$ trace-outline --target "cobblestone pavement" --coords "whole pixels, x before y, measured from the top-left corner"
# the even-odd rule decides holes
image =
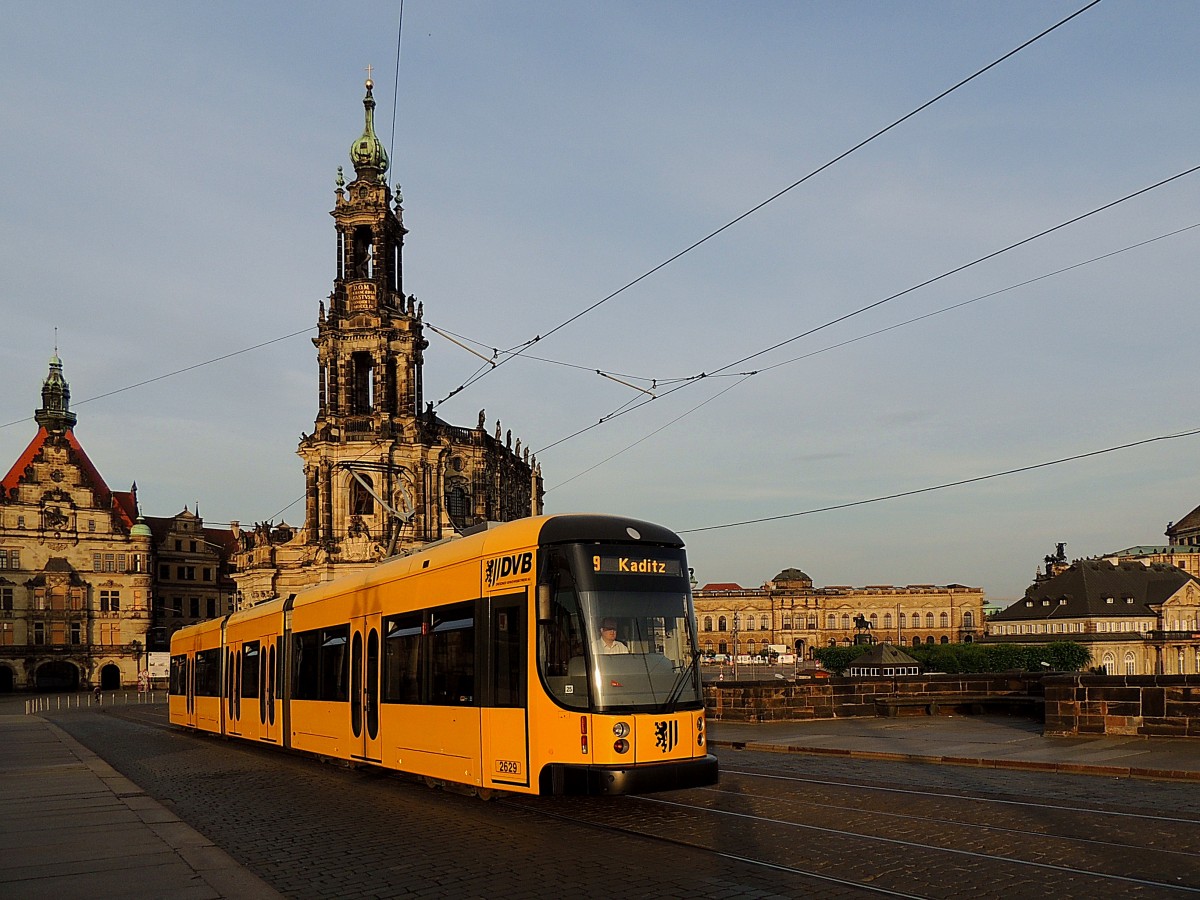
[[[157,728],[110,713],[84,711],[47,715],[279,891],[293,897],[519,897],[574,896],[681,897],[909,896],[1054,897],[1181,896],[1183,889],[1200,889],[1200,785],[1163,783],[748,752],[722,752],[722,783],[717,789],[623,798],[507,798],[490,804],[370,770],[350,770],[240,743]],[[140,709],[132,716],[163,715]]]
[[[549,818],[505,800],[489,803],[449,792],[433,791],[407,779],[371,770],[350,770],[301,757],[221,739],[153,728],[122,718],[119,709],[107,714],[83,711],[47,716],[280,892],[293,897],[366,897],[541,898],[553,896],[610,897],[615,888],[625,897],[690,898],[782,898],[815,893],[817,882],[797,876],[781,878],[768,869],[631,835],[597,832],[596,828]],[[823,897],[865,896],[853,889],[821,890]],[[615,800],[582,799],[583,803],[604,805]]]

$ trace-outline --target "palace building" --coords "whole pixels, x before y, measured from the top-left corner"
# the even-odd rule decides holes
[[[845,586],[814,587],[812,579],[800,570],[789,567],[759,588],[745,588],[735,584],[708,584],[693,592],[700,648],[706,654],[755,654],[780,645],[801,660],[811,659],[814,648],[849,644],[869,638],[899,646],[973,641],[983,632],[983,589],[954,584],[948,585],[869,586],[860,588]]]
[[[88,686],[116,688],[137,683],[151,623],[152,531],[139,516],[135,485],[129,492],[111,491],[73,432],[77,420],[69,405],[70,393],[58,354],[53,355],[42,389],[42,407],[35,411],[37,433],[0,482],[0,692],[16,690],[72,690]]]
[[[370,567],[384,557],[424,546],[488,521],[505,521],[541,513],[543,490],[540,466],[498,421],[491,433],[482,410],[474,427],[455,426],[442,420],[425,400],[422,374],[425,348],[423,305],[404,291],[402,255],[405,230],[399,185],[394,191],[386,181],[389,159],[374,129],[373,82],[366,81],[365,126],[349,150],[355,178],[347,185],[339,166],[335,193],[333,290],[318,309],[316,345],[318,384],[316,417],[312,433],[303,435],[298,448],[305,477],[305,515],[301,526],[260,522],[252,529],[234,528],[240,548],[235,555],[239,607],[293,594],[307,586]]]
[[[988,620],[985,642],[1032,644],[1066,641],[1084,644],[1092,653],[1092,666],[1108,675],[1200,674],[1200,581],[1178,566],[1162,562],[1130,561],[1115,562],[1109,559],[1083,559],[1061,568],[1050,568],[1027,589],[1025,596]]]

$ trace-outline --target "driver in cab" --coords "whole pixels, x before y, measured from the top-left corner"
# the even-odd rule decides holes
[[[593,652],[598,655],[619,654],[627,654],[629,650],[627,645],[617,639],[617,621],[612,618],[604,618],[600,625],[600,638],[593,642]]]

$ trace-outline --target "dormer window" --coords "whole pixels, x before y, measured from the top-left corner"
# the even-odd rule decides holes
[[[1134,599],[1131,597],[1126,597],[1125,600],[1126,604],[1132,605],[1134,603]]]
[[[1042,600],[1042,605],[1045,606],[1049,606],[1051,602],[1047,599],[1043,599],[1045,600]]]
[[[1110,605],[1114,604],[1114,598],[1110,597],[1106,598],[1105,597],[1105,602]]]
[[[1030,600],[1025,601],[1025,606],[1030,608],[1033,606],[1033,602]]]
[[[1060,598],[1059,601],[1059,606],[1063,606],[1067,604],[1067,602],[1066,598]]]

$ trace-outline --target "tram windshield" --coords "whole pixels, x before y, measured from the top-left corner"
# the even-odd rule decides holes
[[[549,566],[552,591],[551,617],[539,626],[539,667],[548,690],[564,706],[601,712],[646,711],[662,712],[701,708],[702,702],[691,597],[683,551],[672,548],[578,547],[555,549]]]

